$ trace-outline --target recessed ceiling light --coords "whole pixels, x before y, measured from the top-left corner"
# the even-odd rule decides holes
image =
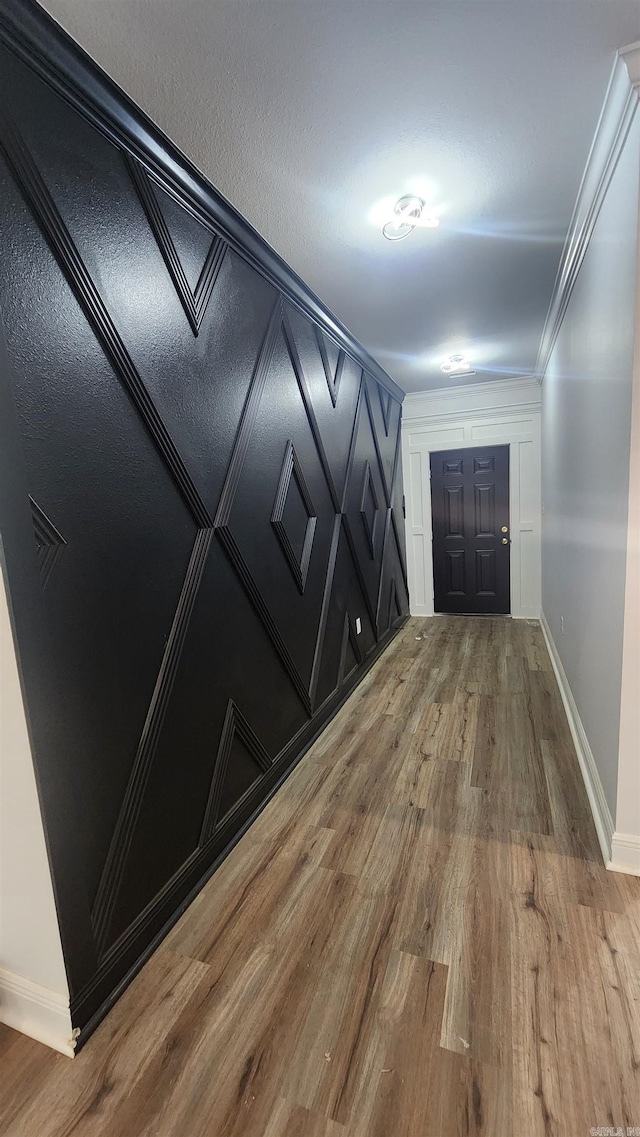
[[[441,365],[441,371],[447,374],[469,372],[470,366],[470,361],[465,353],[457,353],[448,357]],[[473,374],[476,372],[470,372]]]
[[[382,227],[382,233],[389,241],[396,241],[404,239],[417,227],[435,228],[439,226],[439,220],[435,215],[425,213],[425,203],[424,199],[415,195],[405,195],[395,203],[392,216]]]

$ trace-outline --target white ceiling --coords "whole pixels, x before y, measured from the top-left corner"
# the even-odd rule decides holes
[[[617,48],[640,38],[640,3],[633,0],[181,0],[46,0],[42,3],[211,179],[407,391],[453,385],[438,368],[444,354],[468,348],[478,381],[531,374],[569,220]],[[397,245],[384,240],[367,215],[377,200],[412,189],[413,179],[427,180],[442,218],[439,230],[418,230]]]

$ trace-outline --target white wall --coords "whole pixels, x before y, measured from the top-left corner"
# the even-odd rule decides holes
[[[612,859],[616,864],[634,867],[640,874],[640,242],[639,238],[636,281],[636,316],[631,436],[625,604],[617,799],[614,835],[612,845]]]
[[[614,819],[616,812],[625,593],[636,278],[640,145],[640,117],[636,115],[598,215],[547,365],[542,389],[543,533],[542,606],[600,777],[606,801]]]
[[[478,445],[510,445],[511,613],[514,618],[538,618],[540,611],[540,386],[534,379],[526,378],[485,383],[408,395],[403,404],[402,445],[406,513],[407,560],[411,614],[430,616],[434,613],[431,500],[429,472],[431,451]]]
[[[65,1053],[73,1054],[69,995],[44,836],[3,579],[0,572],[0,1021],[16,1028]]]

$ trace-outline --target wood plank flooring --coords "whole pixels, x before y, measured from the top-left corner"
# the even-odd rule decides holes
[[[216,874],[74,1061],[0,1027],[0,1133],[12,1137],[526,1137],[586,1137],[592,1127],[640,1127],[640,880],[605,871],[558,691],[538,625],[496,618],[438,617],[409,623]]]

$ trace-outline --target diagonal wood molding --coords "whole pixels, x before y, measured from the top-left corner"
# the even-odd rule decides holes
[[[217,233],[211,231],[211,244],[194,291],[189,284],[169,229],[150,184],[153,175],[149,173],[132,157],[125,155],[125,161],[156,239],[193,331],[197,337],[223,261],[227,246]]]
[[[271,518],[271,522],[277,535],[300,594],[304,593],[316,526],[317,516],[293,442],[289,440],[286,447],[280,478]],[[287,499],[292,483],[296,484],[307,515],[307,520],[301,555],[299,559],[290,540],[283,518]]]
[[[0,109],[0,146],[28,204],[38,219],[43,232],[60,266],[111,363],[132,397],[145,424],[175,481],[196,522],[203,527],[212,526],[212,521],[189,472],[146,387],[96,285],[93,280],[49,191],[6,107]]]
[[[187,206],[196,217],[215,226],[231,248],[315,323],[325,328],[346,353],[363,366],[401,403],[405,394],[371,355],[274,250],[158,127],[86,53],[32,0],[4,0],[0,9],[0,34],[15,54],[44,79],[46,83],[95,128],[118,147],[138,160],[155,176],[159,185]]]
[[[66,542],[63,537],[38,503],[30,496],[30,503],[39,562],[42,587],[46,588],[52,573],[61,555]]]
[[[327,384],[332,402],[334,407],[336,406],[344,364],[345,356],[345,351],[338,347],[338,353],[335,371],[331,366],[327,353],[325,337],[318,327],[315,325],[314,330],[316,340],[320,354]]]
[[[9,172],[0,184],[12,269],[1,280],[3,312],[23,314],[11,327],[8,364],[0,378],[17,412],[0,420],[1,452],[23,454],[19,477],[10,472],[11,509],[1,499],[3,543],[12,544],[7,587],[21,609],[23,672],[71,994],[72,1021],[85,1039],[185,905],[388,644],[408,612],[401,532],[400,392],[228,206],[197,192],[198,175],[117,91],[56,30],[42,43],[38,30],[53,28],[30,0],[0,10],[0,150]],[[373,559],[358,516],[364,485]],[[31,485],[34,542],[24,507]],[[49,281],[54,304],[32,285]],[[86,373],[87,351],[95,355],[95,375]],[[64,56],[72,68],[65,80],[58,65]],[[51,145],[59,129],[69,145]],[[39,503],[57,503],[49,518]],[[49,712],[63,700],[65,715]]]
[[[151,767],[156,751],[189,625],[202,579],[213,534],[213,528],[199,530],[195,541],[180,597],[156,682],[133,765],[92,910],[92,918],[99,954],[103,954],[109,931],[111,918],[121,882]]]
[[[254,761],[259,772],[267,773],[273,764],[271,758],[244,716],[231,698],[228,704],[214,766],[210,790],[201,832],[200,848],[210,840],[222,818],[219,817],[221,796],[228,769],[232,746],[235,736],[239,738]],[[248,792],[254,788],[255,782],[249,788]],[[241,803],[237,801],[236,808]]]

